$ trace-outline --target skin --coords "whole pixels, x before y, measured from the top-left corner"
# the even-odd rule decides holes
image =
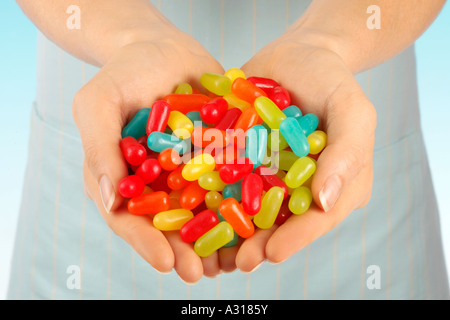
[[[265,259],[276,264],[283,261],[329,231],[347,217],[352,211],[365,205],[370,199],[373,178],[372,158],[376,118],[376,111],[355,80],[355,74],[377,65],[399,53],[414,42],[428,27],[439,13],[445,1],[401,0],[396,1],[334,0],[314,0],[306,12],[279,38],[266,46],[241,68],[249,76],[261,76],[275,79],[291,93],[293,104],[299,105],[304,113],[315,113],[320,119],[321,128],[328,133],[328,145],[318,161],[312,191],[315,204],[304,215],[292,216],[283,226],[257,231],[255,235],[232,248],[223,248],[206,258],[201,258],[196,255],[191,244],[183,243],[177,232],[162,232],[154,228],[150,217],[139,217],[128,214],[123,200],[117,192],[118,182],[128,174],[119,149],[122,128],[142,106],[149,106],[184,81],[201,90],[198,80],[204,72],[224,73],[223,68],[195,39],[179,30],[146,0],[39,0],[17,0],[18,4],[41,31],[54,42],[72,54],[102,69],[75,95],[73,103],[73,115],[79,130],[85,154],[84,173],[85,189],[110,228],[127,242],[155,269],[164,273],[175,269],[181,279],[193,284],[204,276],[213,277],[222,272],[230,272],[238,268],[244,272],[254,271]],[[78,30],[70,30],[65,26],[67,17],[66,9],[73,4],[80,6],[83,26]],[[366,27],[367,9],[373,3],[381,8],[382,25],[380,30],[372,30]]]

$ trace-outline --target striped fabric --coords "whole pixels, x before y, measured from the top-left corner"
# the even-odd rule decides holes
[[[341,224],[282,264],[274,265],[266,263],[253,273],[245,274],[238,271],[221,275],[213,279],[205,278],[195,285],[184,284],[174,272],[167,275],[159,274],[107,227],[94,205],[84,194],[82,176],[83,153],[79,136],[72,118],[71,105],[75,94],[98,70],[67,54],[39,34],[38,57],[38,85],[35,105],[32,111],[28,161],[8,295],[9,299],[308,299],[448,299],[449,294],[441,241],[438,214],[420,123],[416,82],[414,46],[409,48],[393,59],[356,77],[379,114],[374,156],[374,182],[372,199],[365,208],[355,211]],[[240,66],[264,45],[275,39],[304,12],[310,0],[161,0],[152,2],[181,29],[192,34],[223,64],[225,69]],[[71,280],[74,274],[80,274],[81,287],[73,287]]]

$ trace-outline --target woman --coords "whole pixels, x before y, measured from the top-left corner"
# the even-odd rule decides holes
[[[15,250],[9,298],[74,298],[91,299],[114,298],[176,298],[325,299],[440,299],[450,297],[442,252],[437,209],[419,122],[413,43],[433,21],[445,1],[407,1],[378,1],[377,6],[365,1],[247,1],[148,1],[144,0],[80,1],[39,2],[22,0],[19,4],[48,40],[41,34],[39,45],[39,88],[32,119],[32,139],[26,185]],[[229,68],[241,66],[246,75],[274,78],[291,93],[294,104],[319,116],[321,124],[328,134],[328,144],[318,161],[312,191],[316,205],[303,215],[292,217],[283,226],[260,231],[237,247],[223,249],[205,259],[199,258],[188,244],[182,242],[177,232],[162,233],[154,228],[149,219],[129,215],[117,190],[118,182],[127,174],[118,146],[121,129],[140,108],[148,106],[184,81],[200,87],[198,80],[204,72],[223,72]]]

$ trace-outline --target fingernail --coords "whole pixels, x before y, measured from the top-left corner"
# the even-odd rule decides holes
[[[319,198],[323,208],[325,212],[328,212],[335,204],[341,193],[342,183],[340,179],[337,175],[332,175],[334,176],[329,177],[321,191],[319,193]]]
[[[107,213],[109,214],[114,203],[115,199],[115,193],[114,188],[111,182],[107,176],[102,176],[99,183],[101,197],[103,204],[104,207]]]

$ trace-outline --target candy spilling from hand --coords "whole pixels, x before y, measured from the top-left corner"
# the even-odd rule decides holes
[[[298,215],[305,213],[313,201],[310,187],[316,168],[316,160],[327,144],[327,136],[325,132],[318,130],[319,118],[313,114],[303,114],[299,107],[292,105],[289,92],[274,80],[260,77],[246,77],[240,69],[232,68],[224,74],[208,73],[202,74],[200,82],[208,94],[203,94],[186,83],[180,84],[176,90],[147,108],[141,109],[122,131],[121,150],[130,174],[119,183],[119,193],[128,200],[127,206],[130,214],[152,216],[154,227],[163,231],[179,230],[182,241],[194,244],[194,250],[201,257],[208,256],[220,248],[234,246],[240,238],[250,238],[259,229],[270,229],[274,224],[281,225],[293,214]]]

